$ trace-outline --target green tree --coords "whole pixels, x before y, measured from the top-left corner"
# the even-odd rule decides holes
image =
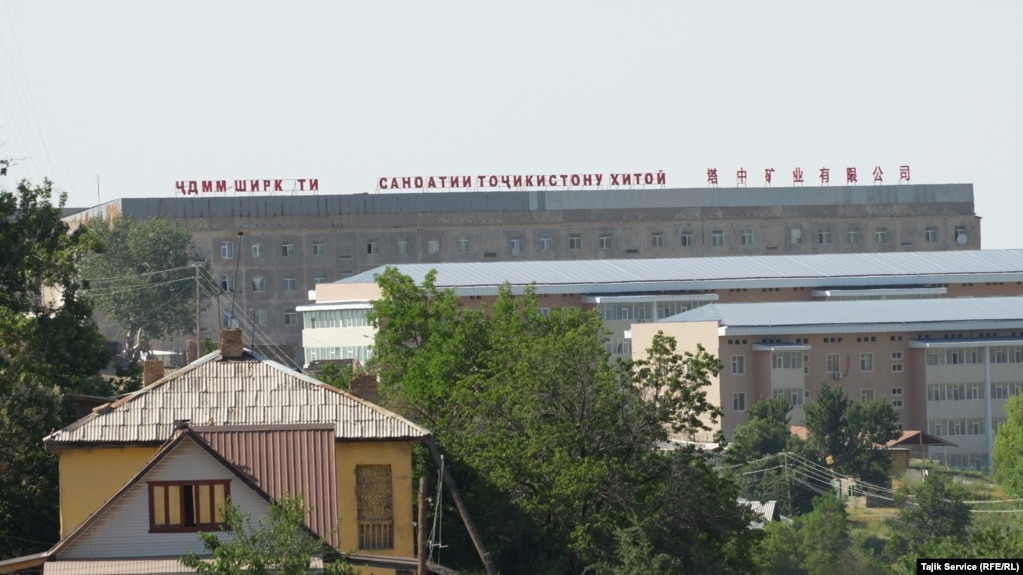
[[[307,511],[301,496],[293,498],[286,497],[270,503],[268,516],[254,522],[250,514],[240,512],[236,506],[229,502],[223,507],[224,523],[231,533],[223,542],[215,533],[198,533],[205,550],[213,557],[207,561],[192,551],[179,559],[181,564],[204,575],[307,575],[311,570],[311,559],[329,554],[330,548],[326,542],[312,534],[304,525],[304,517]],[[328,573],[338,575],[356,573],[343,557],[324,571]]]
[[[886,486],[890,484],[888,473],[890,465],[890,455],[883,447],[886,442],[898,436],[898,415],[892,406],[882,399],[864,402],[852,402],[841,388],[830,385],[823,380],[815,400],[804,406],[808,440],[820,459],[837,472],[859,478],[871,484]]]
[[[83,261],[82,272],[89,285],[88,293],[95,301],[97,308],[125,331],[125,358],[136,359],[150,348],[150,341],[194,330],[194,316],[195,270],[190,266],[198,257],[189,232],[160,218],[145,219],[117,218],[111,221],[95,220],[88,225],[88,232],[99,242],[100,250]]]
[[[48,180],[38,187],[23,180],[14,191],[0,188],[0,556],[13,556],[44,550],[59,538],[56,458],[44,451],[41,437],[71,420],[73,413],[63,399],[65,392],[106,394],[110,389],[98,372],[109,363],[110,356],[91,318],[93,310],[81,297],[78,268],[80,260],[93,247],[88,237],[79,231],[71,231],[60,217],[66,199],[62,194],[54,205],[54,193]]]
[[[789,427],[789,415],[790,405],[783,399],[762,399],[753,404],[748,410],[746,423],[738,426],[729,445],[726,460],[732,463],[742,463],[779,453],[785,450],[791,434]]]
[[[378,330],[370,370],[379,373],[382,395],[391,407],[432,429],[493,559],[500,571],[519,573],[577,573],[602,565],[619,565],[629,553],[617,549],[615,541],[648,542],[680,565],[697,565],[705,573],[741,572],[748,561],[748,545],[742,545],[749,517],[737,504],[734,486],[714,473],[704,454],[688,450],[660,451],[671,429],[683,434],[701,431],[713,415],[704,391],[719,363],[706,353],[676,355],[673,341],[662,337],[648,362],[612,367],[603,346],[607,334],[595,312],[561,308],[541,315],[531,288],[516,296],[506,284],[490,307],[476,309],[464,307],[452,292],[435,289],[435,273],[428,274],[421,286],[391,267],[376,277],[382,293],[369,316]],[[475,565],[473,559],[457,551],[469,546],[464,541],[448,542],[451,565]],[[642,539],[634,531],[620,531],[632,515],[652,519],[641,523]],[[657,401],[643,399],[651,392]]]
[[[1012,497],[1023,497],[1023,400],[1019,394],[1010,396],[1006,404],[1006,421],[998,427],[993,446],[993,460],[995,477]]]
[[[896,556],[915,552],[929,542],[948,539],[952,544],[961,545],[966,542],[971,519],[969,506],[965,503],[966,491],[943,474],[930,474],[922,484],[911,492],[905,489],[900,490],[897,500],[903,504],[898,516],[891,521],[892,537],[889,541],[889,553]]]

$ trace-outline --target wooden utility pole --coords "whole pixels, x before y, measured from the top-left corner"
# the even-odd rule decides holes
[[[417,549],[418,553],[417,560],[417,567],[418,575],[427,575],[427,553],[426,522],[426,478],[421,476],[419,484],[418,519],[417,517],[418,533],[418,540]]]
[[[450,492],[460,515],[488,575],[496,575],[494,568],[489,555],[485,550],[481,541],[453,479],[443,461],[433,435],[426,437],[426,442],[436,463],[442,470],[442,477]]]
[[[195,319],[196,341],[196,358],[202,355],[201,344],[200,311],[200,277],[199,275],[201,263],[193,262],[193,266],[195,267]]]

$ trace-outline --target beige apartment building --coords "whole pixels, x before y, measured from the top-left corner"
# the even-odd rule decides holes
[[[640,359],[657,331],[677,338],[680,350],[695,350],[698,343],[721,360],[723,367],[708,393],[724,414],[717,427],[728,437],[746,420],[746,410],[760,398],[785,398],[792,406],[792,424],[804,423],[803,404],[813,400],[822,380],[840,386],[853,401],[885,398],[899,411],[902,428],[925,430],[956,444],[931,453],[957,467],[988,468],[994,431],[1005,419],[1005,400],[1023,389],[1023,297],[976,297],[899,300],[873,300],[712,304],[651,323],[632,325],[633,356]]]
[[[191,232],[202,257],[212,262],[213,278],[203,286],[205,294],[221,298],[207,307],[200,326],[204,332],[215,335],[223,327],[240,326],[269,342],[302,350],[302,327],[297,308],[307,303],[310,289],[387,265],[540,261],[610,261],[768,255],[973,251],[980,249],[980,227],[971,184],[901,185],[813,187],[573,190],[351,194],[341,195],[215,195],[118,199],[65,217],[72,226],[99,218],[166,218]],[[183,346],[183,339],[168,344]]]

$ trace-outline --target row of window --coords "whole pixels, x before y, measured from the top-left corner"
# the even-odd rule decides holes
[[[774,351],[771,357],[772,369],[804,369],[804,373],[808,373],[809,355],[796,351]],[[826,364],[827,372],[831,374],[841,374],[841,354],[826,354]],[[736,375],[745,375],[745,355],[731,355],[731,374]],[[874,354],[870,352],[860,353],[860,372],[874,372]],[[903,372],[903,352],[891,352],[891,372]]]
[[[934,435],[941,436],[949,436],[986,435],[985,424],[984,418],[960,418],[956,419],[934,419],[928,421],[928,432]]]
[[[809,400],[810,392],[802,388],[778,388],[772,390],[772,399],[783,399],[791,406],[796,406],[803,405],[805,401]],[[746,411],[746,392],[737,392],[733,394],[733,411]],[[900,409],[904,406],[902,398],[903,392],[901,387],[892,388],[891,399],[893,407]],[[871,401],[875,399],[875,390],[871,388],[861,389],[860,398],[861,401]]]
[[[929,349],[926,358],[927,365],[981,364],[984,360],[983,350],[976,348],[964,348]],[[1010,363],[1023,363],[1023,346],[999,346],[990,348],[990,362],[995,364]]]
[[[235,244],[233,240],[221,241],[221,259],[231,259],[235,258]],[[817,244],[832,244],[832,231],[830,227],[817,228],[816,239]],[[752,246],[755,242],[753,229],[746,229],[738,232],[738,243],[743,246]],[[542,234],[539,239],[539,251],[548,252],[554,250],[554,237],[550,234]],[[598,235],[598,247],[603,250],[613,249],[613,233],[605,232]],[[725,245],[725,230],[712,230],[710,234],[710,245],[717,247]],[[524,247],[522,236],[517,236],[509,239],[508,248],[512,255],[518,255]],[[568,236],[568,246],[570,250],[580,250],[584,247],[582,234],[573,233]],[[682,231],[679,237],[679,245],[683,247],[695,246],[696,242],[693,231]],[[311,240],[311,256],[324,256],[326,252],[325,240]],[[457,239],[457,252],[462,253],[469,253],[472,249],[470,236],[464,235]],[[803,228],[790,228],[790,244],[797,245],[804,243]],[[252,258],[263,258],[266,254],[266,247],[260,242],[253,242],[250,246]],[[280,253],[282,257],[291,257],[295,255],[295,242],[288,241],[280,244]],[[877,227],[874,232],[876,244],[884,244],[888,242],[888,227]],[[665,233],[653,232],[651,236],[651,247],[659,248],[666,246]],[[853,228],[846,231],[846,244],[860,244],[860,229]],[[924,239],[928,242],[938,242],[938,226],[928,226],[925,230]],[[366,241],[366,253],[370,255],[380,253],[380,240],[371,239]],[[432,239],[427,241],[427,252],[437,254],[441,250],[440,239]],[[409,239],[399,239],[396,243],[397,253],[406,255],[409,251]],[[966,234],[966,226],[955,226],[953,238],[957,241]]]
[[[223,327],[234,328],[240,327],[240,323],[235,311],[231,309],[222,311],[222,317]],[[251,318],[254,323],[259,326],[267,326],[268,316],[266,309],[255,309],[251,311]],[[284,312],[283,318],[285,326],[298,325],[299,321],[299,315],[295,310],[291,309]]]
[[[985,384],[976,382],[974,383],[963,383],[929,384],[927,388],[927,395],[928,401],[946,401],[979,400],[985,398]],[[1023,389],[1023,382],[991,382],[991,399],[1000,400],[1008,399],[1010,395],[1020,394]]]
[[[665,301],[663,302],[651,302],[620,304],[602,303],[598,304],[597,309],[598,313],[604,321],[623,320],[631,320],[639,322],[648,321],[652,319],[661,319],[684,313],[707,302],[681,301]]]
[[[367,362],[372,357],[372,351],[370,346],[330,346],[328,347],[304,347],[305,360],[307,363],[320,360],[356,359],[363,363]]]
[[[265,293],[268,288],[266,276],[260,275],[253,275],[251,279],[251,291],[254,293]],[[232,293],[235,289],[235,282],[234,275],[228,274],[223,274],[220,279],[220,286],[223,291]],[[287,292],[298,290],[297,278],[295,274],[287,274],[282,279],[282,284],[283,290]],[[313,284],[326,283],[329,279],[324,275],[313,276]],[[339,279],[351,275],[352,271],[343,271],[339,273]]]
[[[363,309],[352,309],[348,310],[308,311],[303,313],[304,327],[308,329],[319,328],[339,328],[360,327],[369,326],[368,315],[369,310]]]

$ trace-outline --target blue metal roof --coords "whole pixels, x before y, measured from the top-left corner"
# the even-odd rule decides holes
[[[965,250],[959,251],[709,257],[661,259],[485,262],[459,263],[407,264],[393,266],[420,284],[431,269],[437,269],[437,287],[452,288],[462,295],[485,295],[495,293],[498,286],[505,282],[520,287],[536,282],[538,293],[632,293],[770,287],[804,287],[817,288],[902,286],[950,283],[1023,281],[1023,250]],[[336,283],[371,283],[384,266],[340,280]]]
[[[756,328],[755,333],[763,333],[763,328],[787,328],[786,333],[823,333],[829,331],[885,331],[881,327],[893,328],[946,330],[971,329],[973,325],[987,325],[989,330],[997,326],[1005,328],[1023,327],[1023,297],[967,297],[953,298],[902,300],[869,300],[814,302],[785,302],[710,304],[658,321],[666,323],[717,321],[723,328]],[[727,333],[737,333],[732,329],[727,329]],[[853,329],[835,329],[840,326]]]

